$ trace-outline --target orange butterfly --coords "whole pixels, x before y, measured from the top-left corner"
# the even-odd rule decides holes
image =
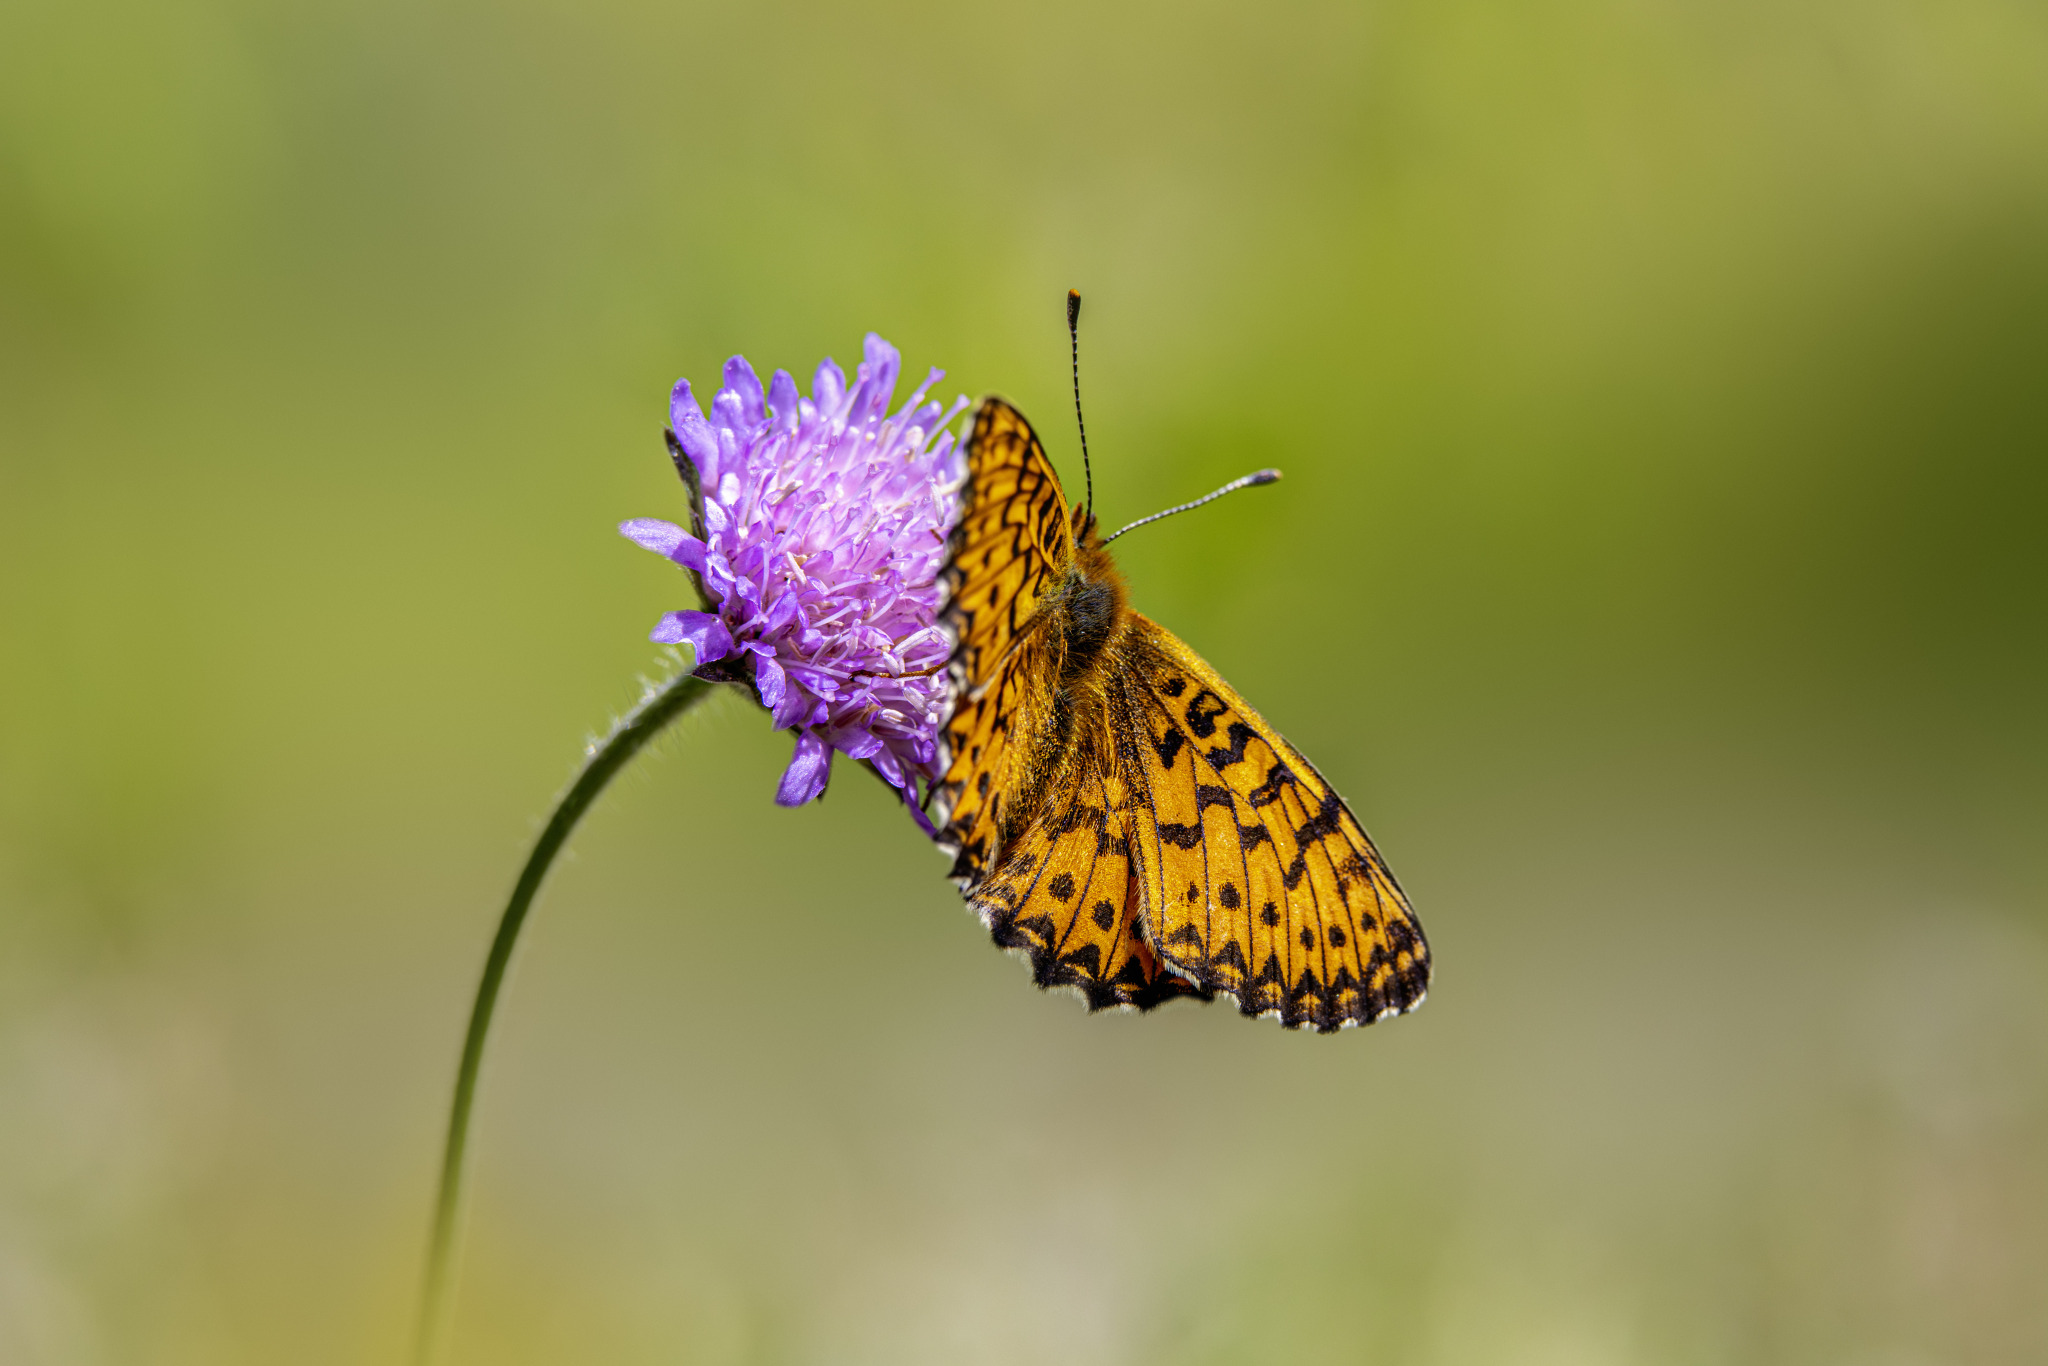
[[[1176,996],[1232,995],[1243,1013],[1328,1032],[1411,1010],[1423,1001],[1431,968],[1425,937],[1404,895],[1351,811],[1309,763],[1179,638],[1127,606],[1125,587],[1088,508],[1070,510],[1041,444],[1020,412],[993,396],[980,404],[967,445],[968,484],[943,577],[957,697],[931,813],[961,889],[1000,945],[1028,953],[1040,987],[1077,987],[1091,1008],[1150,1007]],[[1069,326],[1077,322],[1078,295],[1069,295]]]

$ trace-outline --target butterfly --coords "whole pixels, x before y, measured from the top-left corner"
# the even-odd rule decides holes
[[[1124,583],[1088,508],[1070,508],[1040,441],[1018,409],[994,396],[979,403],[966,446],[967,484],[944,570],[942,622],[956,643],[950,667],[956,692],[930,812],[959,888],[1000,946],[1027,954],[1039,986],[1077,988],[1091,1008],[1150,1008],[1175,997],[1233,996],[1242,1013],[1329,1032],[1411,1010],[1423,1001],[1430,975],[1429,948],[1407,899],[1351,811],[1315,769],[1182,640],[1129,607]]]

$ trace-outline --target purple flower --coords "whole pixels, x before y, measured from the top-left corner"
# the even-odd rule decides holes
[[[623,523],[622,534],[693,572],[712,611],[671,611],[654,629],[652,640],[691,645],[699,671],[747,678],[778,727],[797,731],[795,752],[776,794],[780,805],[800,806],[824,792],[834,749],[871,765],[919,815],[917,780],[936,781],[939,728],[950,705],[949,640],[936,621],[941,596],[937,578],[959,510],[962,465],[947,423],[966,405],[963,397],[949,411],[924,396],[943,374],[936,369],[892,417],[889,412],[900,368],[898,351],[871,333],[852,387],[829,357],[819,366],[807,399],[786,371],[776,371],[766,391],[743,356],[729,359],[708,422],[685,379],[672,391],[671,424],[685,479],[695,473],[695,533],[665,521],[643,518]]]

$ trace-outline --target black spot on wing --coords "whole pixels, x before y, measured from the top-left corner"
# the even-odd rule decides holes
[[[948,875],[956,879],[976,878],[984,864],[987,854],[987,840],[983,835],[962,846],[959,854]]]
[[[1154,747],[1162,766],[1166,769],[1171,770],[1186,740],[1184,733],[1176,726],[1170,728],[1165,735],[1154,742]]]
[[[1320,802],[1317,812],[1302,823],[1294,832],[1297,842],[1303,845],[1319,841],[1340,832],[1344,806],[1333,790],[1326,790]]]
[[[1218,746],[1208,750],[1206,756],[1211,764],[1219,771],[1233,764],[1243,761],[1248,744],[1258,738],[1257,734],[1246,722],[1232,721],[1226,729],[1227,746]]]
[[[1191,698],[1186,706],[1185,717],[1188,731],[1195,739],[1207,739],[1215,733],[1217,719],[1230,709],[1213,691],[1202,689]]]
[[[1385,937],[1388,945],[1393,951],[1413,953],[1418,945],[1418,938],[1411,924],[1404,919],[1393,919],[1388,921],[1385,930]]]
[[[1298,887],[1307,874],[1307,847],[1297,848],[1296,854],[1282,873],[1283,884],[1287,890],[1292,891]]]
[[[1080,970],[1090,977],[1099,978],[1101,974],[1100,949],[1098,945],[1090,943],[1061,957],[1060,963]]]
[[[1263,782],[1245,796],[1252,807],[1263,807],[1279,799],[1285,787],[1298,786],[1299,780],[1292,770],[1282,761],[1276,760],[1269,770]]]

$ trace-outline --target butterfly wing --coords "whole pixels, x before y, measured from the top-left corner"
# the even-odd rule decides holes
[[[956,643],[951,667],[957,699],[944,733],[946,773],[934,792],[932,815],[941,846],[957,856],[953,875],[970,888],[986,875],[1000,850],[1001,803],[1015,798],[1022,785],[1023,746],[1017,740],[1031,717],[1044,713],[1049,684],[1026,639],[1033,612],[1071,567],[1076,553],[1070,513],[1055,472],[1028,421],[1009,404],[993,396],[981,402],[966,445],[967,480],[961,519],[952,536],[942,580],[946,594],[940,619]]]
[[[1000,677],[978,691],[961,688],[945,732],[948,762],[945,776],[935,788],[932,815],[941,848],[957,857],[950,873],[966,891],[978,885],[1001,850],[1006,804],[1015,802],[1024,782],[1029,717],[1043,712],[1046,690],[1042,676],[1027,667],[1030,662],[1022,651],[1005,662]]]
[[[1143,936],[1140,880],[1135,876],[1126,829],[1131,801],[1114,750],[1097,743],[1075,745],[1047,784],[1055,799],[1013,843],[999,866],[967,893],[970,906],[985,920],[998,944],[1027,954],[1038,986],[1077,988],[1093,1010],[1125,1005],[1146,1009],[1178,995],[1211,996],[1210,989],[1166,970]]]
[[[1069,509],[1056,475],[1038,439],[1023,416],[1002,399],[990,397],[978,407],[967,444],[967,482],[961,520],[953,532],[944,578],[946,597],[941,616],[956,637],[956,672],[970,688],[987,682],[1007,656],[1039,603],[1074,563],[1075,545]]]
[[[1129,825],[1150,944],[1169,967],[1207,990],[1231,993],[1247,1015],[1277,1014],[1287,1026],[1310,1025],[1325,1032],[1411,1010],[1425,997],[1430,967],[1427,943],[1407,900],[1357,820],[1322,776],[1189,647],[1157,624],[1133,613],[1133,628],[1111,685],[1122,728],[1135,742],[1131,766],[1137,791]]]

